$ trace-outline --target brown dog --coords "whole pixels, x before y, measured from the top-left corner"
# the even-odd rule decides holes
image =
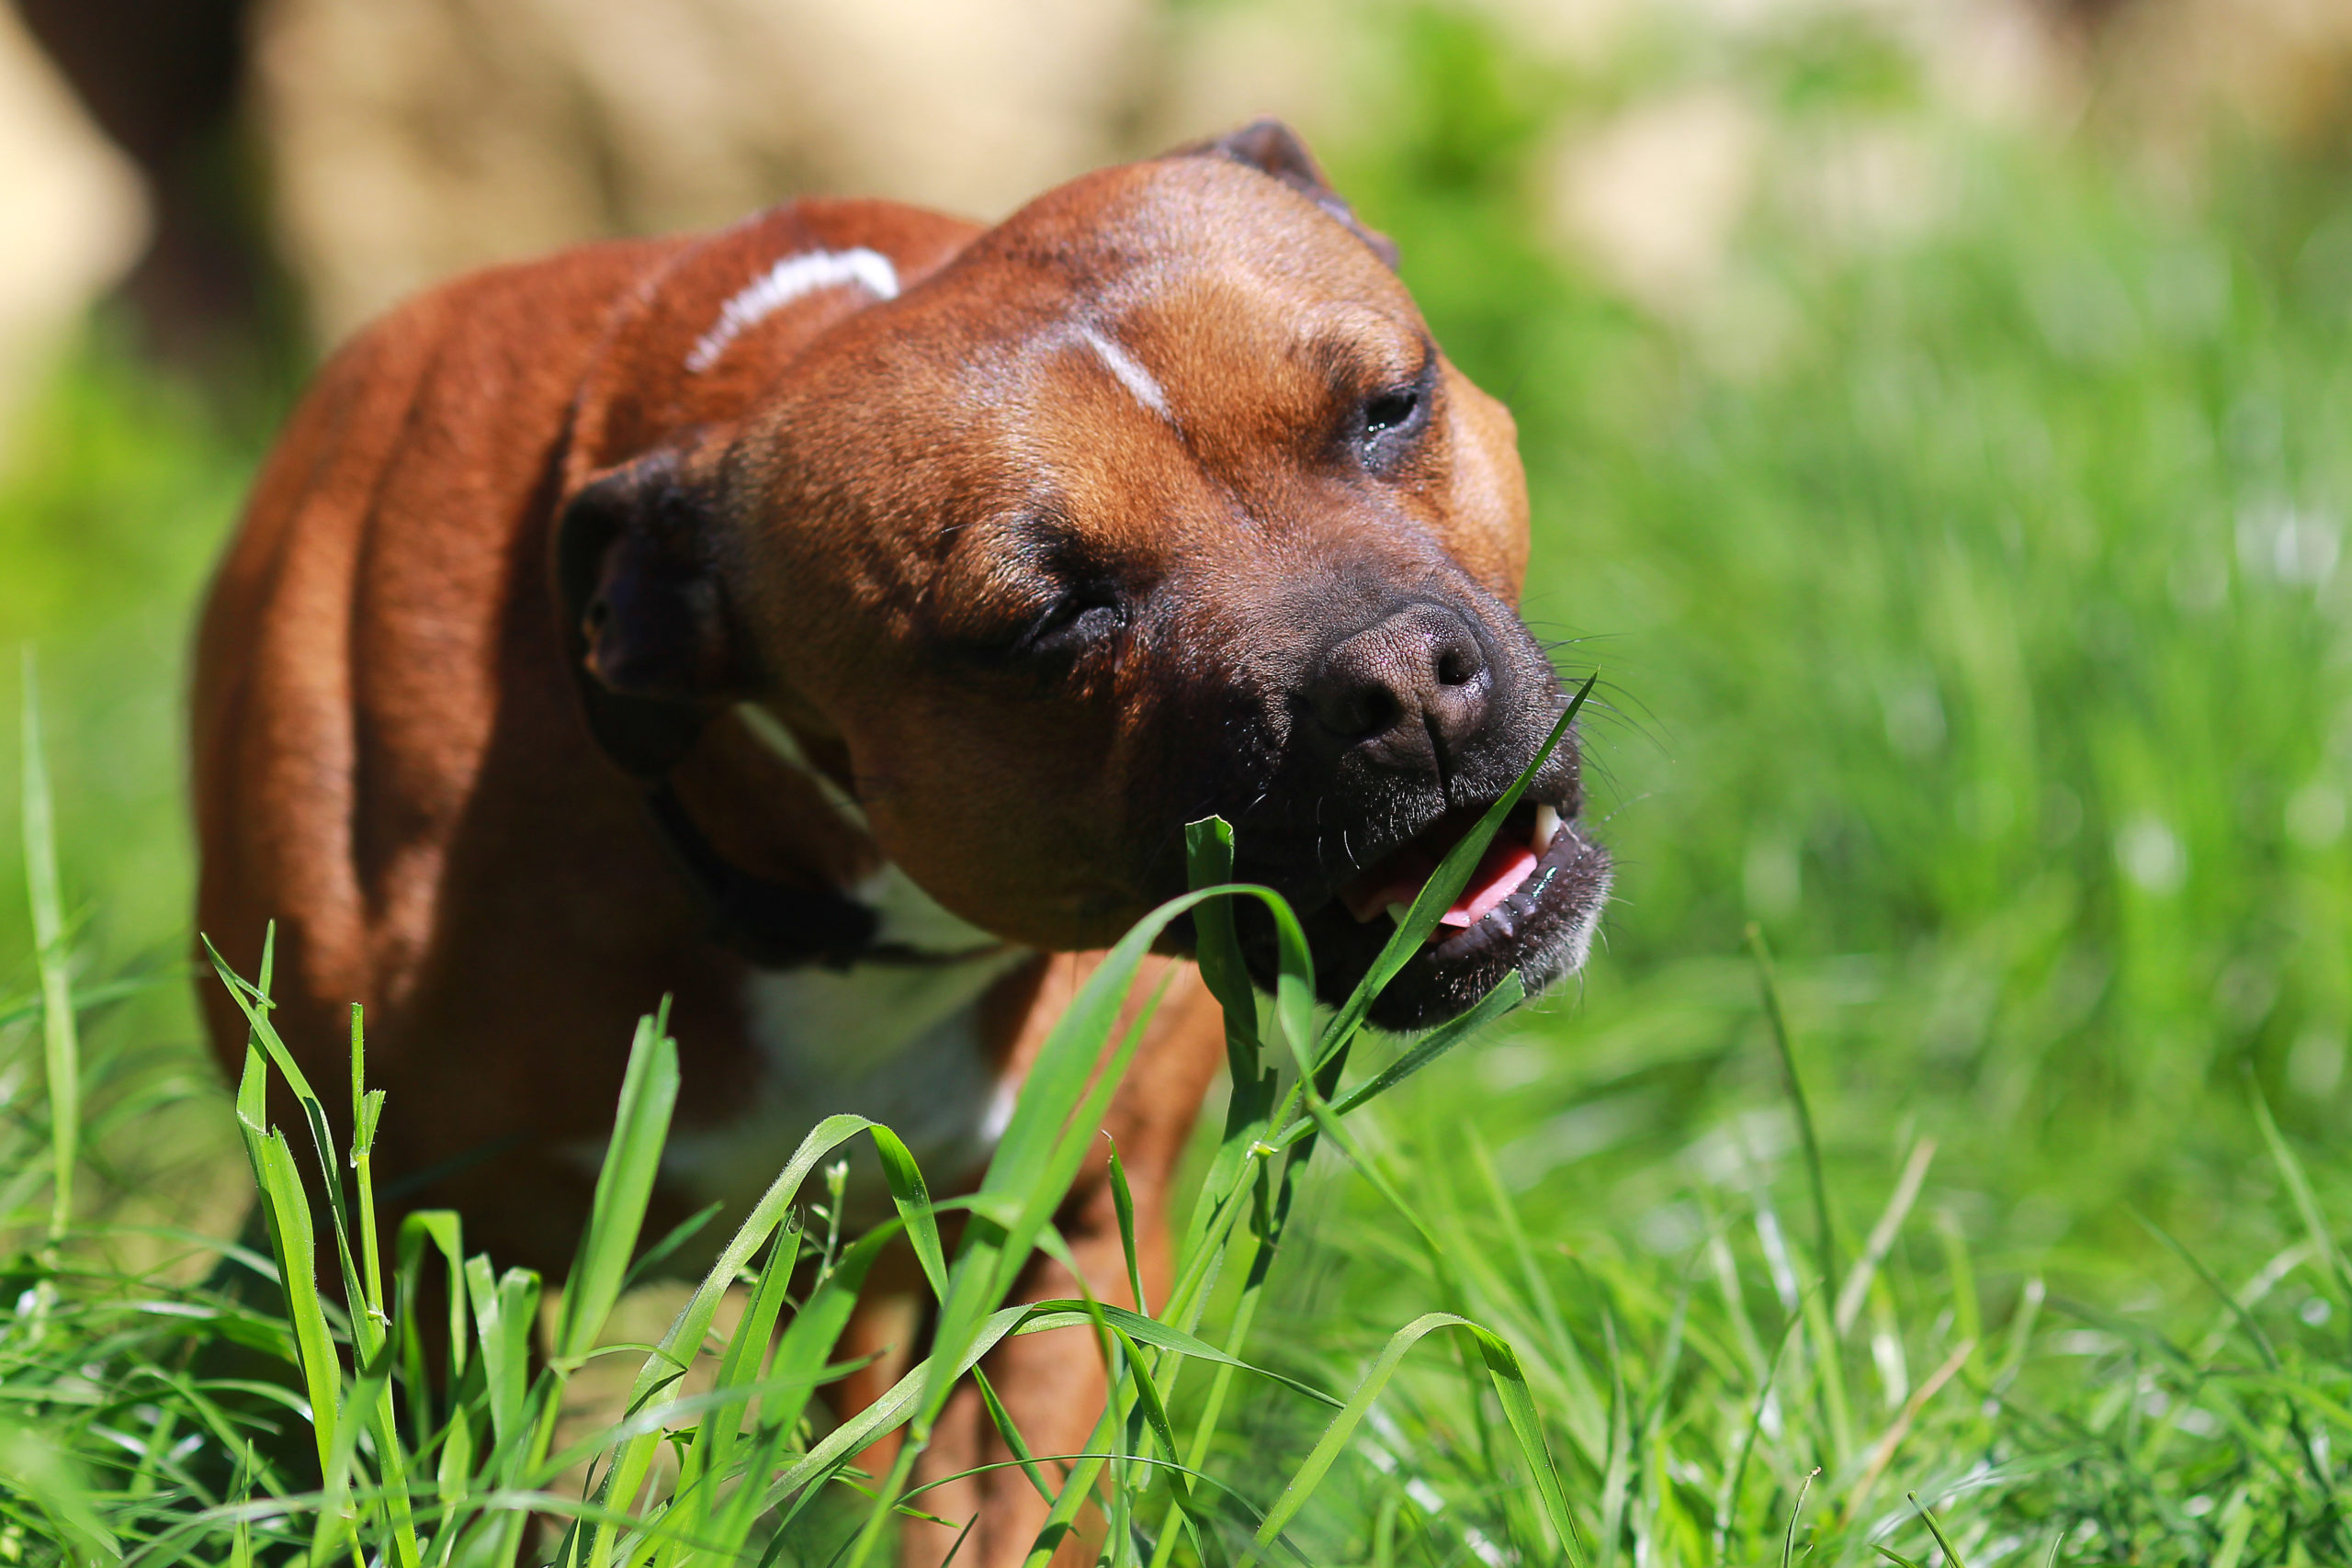
[[[1028,1058],[1084,968],[1083,957],[1182,886],[1182,824],[1216,811],[1236,823],[1241,871],[1296,902],[1328,994],[1345,995],[1390,929],[1383,915],[1531,759],[1564,705],[1553,670],[1511,608],[1526,560],[1525,494],[1510,417],[1442,357],[1389,262],[1287,130],[1266,122],[1216,143],[1075,180],[991,230],[884,203],[799,201],[712,235],[604,245],[465,278],[398,310],[330,362],[270,459],[203,619],[194,703],[201,927],[249,974],[267,919],[278,921],[280,1027],[322,1078],[339,1071],[345,1009],[368,1004],[373,1074],[390,1092],[376,1166],[423,1179],[409,1202],[453,1205],[499,1260],[560,1271],[580,1229],[634,1020],[670,995],[684,1082],[661,1200],[675,1214],[718,1197],[739,1216],[820,1115],[854,1109],[896,1125],[942,1187],[978,1176]],[[1580,964],[1607,886],[1607,858],[1577,831],[1577,766],[1563,747],[1440,932],[1389,988],[1375,1021],[1411,1027],[1459,1011],[1515,967],[1538,987]],[[1163,1010],[1112,1113],[1154,1263],[1164,1268],[1163,1190],[1222,1052],[1214,1010],[1189,976]],[[1083,1334],[1023,1338],[998,1354],[999,1387],[1037,1452],[1076,1448],[1102,1405],[1102,1378]],[[981,1515],[967,1561],[1018,1562],[1043,1509],[1013,1470],[930,1498],[938,1510]],[[1116,1231],[1098,1173],[1060,1218],[1097,1291],[1124,1298]],[[960,1471],[992,1451],[975,1397],[944,1422],[928,1472]],[[216,1044],[233,1058],[245,1029],[225,996],[206,993]],[[1071,1293],[1041,1259],[1032,1288]]]

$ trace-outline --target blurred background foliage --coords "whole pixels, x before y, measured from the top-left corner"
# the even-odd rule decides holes
[[[1451,355],[1514,410],[1534,495],[1536,549],[1523,608],[1568,671],[1600,670],[1608,710],[1587,726],[1595,804],[1622,869],[1603,948],[1582,984],[1401,1096],[1379,1122],[1393,1155],[1437,1184],[1454,1179],[1473,1128],[1544,1257],[1617,1260],[1666,1290],[1730,1199],[1789,1179],[1793,1141],[1742,936],[1753,921],[1783,958],[1797,1042],[1853,1242],[1922,1138],[1937,1141],[1922,1210],[1975,1247],[1989,1302],[2045,1276],[2156,1322],[2187,1310],[2195,1284],[2134,1216],[2156,1215],[2233,1279],[2289,1247],[2292,1230],[2249,1110],[2257,1088],[2337,1196],[2352,1006],[2352,575],[2341,559],[2351,487],[2351,22],[2328,6],[2127,0],[2102,5],[1751,0],[1654,6],[1182,0],[1137,9],[1114,102],[1018,169],[1041,186],[1076,149],[1148,150],[1268,109],[1301,122],[1361,212],[1400,243],[1406,276]],[[139,276],[75,325],[12,402],[0,479],[0,642],[40,646],[81,961],[93,976],[183,964],[190,885],[179,705],[190,608],[299,367],[368,288],[293,188],[316,160],[261,31],[250,97],[203,135],[244,214],[251,265],[230,305],[175,315]],[[1333,1348],[1420,1308],[1362,1192],[1335,1181],[1316,1213],[1326,1249],[1291,1303]],[[226,1135],[176,980],[121,1004],[104,1027],[187,1044],[189,1159]],[[780,194],[855,163],[802,152],[754,160]],[[1917,1228],[1895,1252],[1939,1278],[1950,1258]],[[0,898],[0,953],[28,953],[23,910]]]

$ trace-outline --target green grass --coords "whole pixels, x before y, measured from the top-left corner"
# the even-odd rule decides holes
[[[1204,1523],[1171,1530],[1166,1474],[1113,1461],[1101,1496],[1185,1562],[1209,1536],[1236,1562],[1303,1472],[1287,1537],[1318,1565],[1557,1562],[1545,1462],[1591,1562],[2284,1563],[2352,1558],[2336,1506],[2352,1428],[2352,1287],[2334,1230],[2352,1215],[2344,1057],[2352,1019],[2352,566],[2336,562],[2352,499],[2352,202],[2334,164],[2225,145],[2196,190],[2144,179],[2087,136],[2064,148],[1945,125],[1866,39],[1806,31],[1712,55],[1670,39],[1622,82],[1549,68],[1452,10],[1386,9],[1381,130],[1331,159],[1357,205],[1396,237],[1442,341],[1518,414],[1537,509],[1527,614],[1573,672],[1603,671],[1584,734],[1621,878],[1604,947],[1579,987],[1519,1010],[1323,1134],[1282,1210],[1280,1265],[1248,1292],[1239,1260],[1160,1318],[1344,1404],[1406,1325],[1448,1312],[1497,1335],[1527,1394],[1459,1330],[1415,1345],[1335,1445],[1330,1406],[1266,1379],[1193,1366],[1135,1323],[1111,1353],[1155,1376]],[[228,1243],[253,1187],[232,1107],[190,1044],[175,662],[189,604],[257,442],[97,340],[61,383],[0,502],[0,634],[40,642],[60,866],[55,942],[10,898],[0,913],[0,1198],[21,1250],[0,1293],[0,1559],[44,1560],[62,1531],[107,1529],[129,1543],[248,1496],[340,1481],[379,1540],[398,1538],[386,1456],[401,1452],[413,1529],[435,1540],[451,1403],[395,1367],[379,1393],[331,1305],[346,1454],[284,1404],[302,1352],[272,1263]],[[1856,117],[1884,116],[1930,137],[1949,189],[1942,217],[1904,239],[1849,244],[1810,224],[1776,171],[1729,259],[1724,308],[1675,327],[1623,304],[1547,243],[1534,197],[1560,121],[1702,65],[1748,85],[1794,150]],[[499,1488],[550,1484],[544,1424],[628,1250],[616,1220],[575,1271],[546,1386],[523,1382],[511,1348],[533,1287],[487,1270],[471,1321],[462,1496],[487,1541]],[[79,992],[82,1170],[68,1234],[51,1246],[50,1020],[34,999],[60,979]],[[700,1410],[699,1469],[791,1462],[790,1392]],[[1230,1119],[1264,1108],[1248,1073],[1202,1152],[1211,1231],[1239,1176]],[[996,1255],[940,1256],[964,1335],[1021,1235],[1008,1216]],[[798,1515],[786,1551],[821,1562],[871,1516],[846,1495]],[[642,1040],[627,1146],[643,1156],[664,1083],[658,1029]],[[790,1242],[854,1269],[856,1242],[827,1228],[819,1162]],[[256,1553],[300,1555],[317,1511],[250,1519]],[[1105,1450],[1166,1454],[1147,1399]],[[1362,1040],[1334,1100],[1404,1048]],[[777,1349],[821,1364],[821,1313]],[[605,1436],[623,1463],[652,1465],[653,1435]],[[1048,1192],[1047,1156],[1001,1191]]]

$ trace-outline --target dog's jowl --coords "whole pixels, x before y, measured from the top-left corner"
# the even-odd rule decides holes
[[[737,1219],[820,1116],[855,1110],[899,1128],[939,1189],[978,1177],[1035,1048],[1097,950],[1183,885],[1183,824],[1216,812],[1235,824],[1241,873],[1293,900],[1329,996],[1351,989],[1435,862],[1528,765],[1566,705],[1553,669],[1513,610],[1527,552],[1525,492],[1510,416],[1444,359],[1381,238],[1359,224],[1291,134],[1272,124],[1054,189],[993,229],[879,202],[797,201],[713,234],[604,244],[460,279],[395,310],[333,357],[269,459],[203,619],[194,705],[201,929],[247,974],[274,919],[280,1030],[320,1079],[339,1072],[348,1006],[368,1007],[372,1074],[389,1092],[374,1163],[411,1205],[453,1206],[495,1259],[560,1272],[582,1225],[635,1021],[670,997],[684,1085],[654,1224],[722,1199]],[[1385,992],[1377,1022],[1420,1027],[1462,1010],[1514,969],[1539,987],[1581,964],[1607,886],[1607,857],[1581,830],[1574,745],[1556,750],[1438,931]],[[1164,1269],[1163,1191],[1224,1049],[1215,1008],[1174,951],[1175,982],[1110,1113],[1153,1268]],[[1091,1339],[1073,1330],[1009,1341],[991,1362],[996,1386],[1038,1452],[1076,1450],[1104,1396]],[[1045,1507],[1018,1467],[927,1495],[927,1507],[979,1520],[959,1562],[1019,1562]],[[1125,1299],[1118,1231],[1099,1170],[1059,1218],[1096,1292]],[[995,1457],[978,1397],[967,1392],[924,1464],[943,1475]],[[217,989],[206,1004],[223,1056],[242,1054],[244,1022]],[[1024,1289],[1074,1295],[1074,1282],[1040,1259]],[[936,1560],[950,1536],[910,1526],[909,1553]],[[862,1344],[905,1319],[876,1310]]]

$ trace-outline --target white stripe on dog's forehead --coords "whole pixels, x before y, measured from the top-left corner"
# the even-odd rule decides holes
[[[900,291],[895,265],[882,254],[865,246],[846,250],[808,252],[786,256],[725,302],[714,325],[699,339],[684,363],[687,372],[698,374],[711,367],[736,339],[771,314],[811,292],[845,284],[856,284],[878,299],[891,299]]]
[[[1140,404],[1164,420],[1175,422],[1163,389],[1147,368],[1116,341],[1091,325],[1080,325],[1079,335]]]

